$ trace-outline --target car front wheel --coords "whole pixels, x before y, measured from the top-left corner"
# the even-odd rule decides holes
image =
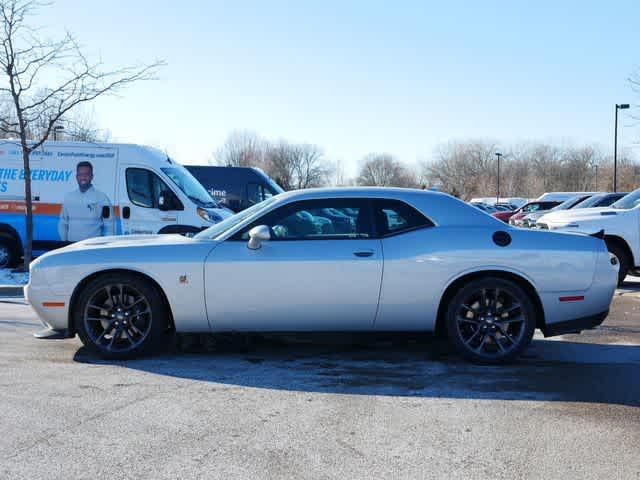
[[[528,345],[532,339],[536,324],[535,311],[530,296],[518,285],[512,281],[500,278],[487,277],[472,281],[457,292],[450,301],[447,310],[447,331],[450,342],[465,358],[478,363],[493,364],[506,363],[515,359]]]
[[[159,347],[166,338],[169,323],[167,314],[161,296],[155,287],[148,282],[134,275],[118,274],[106,274],[89,282],[81,292],[74,311],[74,323],[75,329],[84,345],[95,354],[110,359],[124,359],[151,353]]]

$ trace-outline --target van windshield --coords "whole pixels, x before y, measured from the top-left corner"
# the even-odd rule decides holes
[[[190,200],[203,207],[220,207],[213,199],[203,186],[185,169],[173,167],[174,168],[163,167],[161,169],[170,179]]]
[[[227,218],[195,235],[194,238],[215,239],[230,229],[241,223],[241,222],[264,209],[276,200],[276,197],[274,196],[254,205],[249,208]]]

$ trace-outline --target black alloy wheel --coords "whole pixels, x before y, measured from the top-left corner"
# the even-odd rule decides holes
[[[474,362],[492,364],[506,363],[512,361],[525,349],[532,339],[536,324],[535,313],[531,299],[522,288],[512,281],[500,278],[487,277],[472,281],[455,294],[449,305],[447,312],[447,330],[450,341],[464,357]]]
[[[129,358],[152,352],[161,344],[163,335],[168,329],[168,318],[160,295],[155,287],[142,279],[132,275],[114,273],[99,277],[90,282],[82,291],[76,304],[74,315],[75,328],[85,346],[95,353],[105,358],[120,359]]]

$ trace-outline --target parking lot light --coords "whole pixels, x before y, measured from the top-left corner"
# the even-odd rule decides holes
[[[496,199],[496,203],[499,203],[500,191],[500,159],[502,155],[500,152],[496,152],[495,155],[497,158],[497,186]]]
[[[615,116],[614,139],[614,161],[613,184],[613,193],[617,192],[617,147],[618,133],[617,135],[618,127],[618,110],[627,109],[631,108],[629,104],[615,104]]]

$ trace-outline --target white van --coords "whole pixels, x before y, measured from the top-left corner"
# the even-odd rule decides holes
[[[93,168],[93,188],[108,198],[106,208],[100,204],[100,213],[96,213],[98,222],[102,216],[103,235],[172,233],[189,234],[195,233],[233,214],[234,213],[216,203],[200,183],[184,168],[158,149],[132,144],[120,144],[69,142],[47,142],[32,153],[30,162],[34,223],[33,247],[35,255],[66,244],[57,230],[65,197],[72,192],[80,192],[76,176],[77,164],[89,161]],[[25,237],[24,172],[21,148],[16,140],[0,140],[0,267],[16,264],[21,256]]]

